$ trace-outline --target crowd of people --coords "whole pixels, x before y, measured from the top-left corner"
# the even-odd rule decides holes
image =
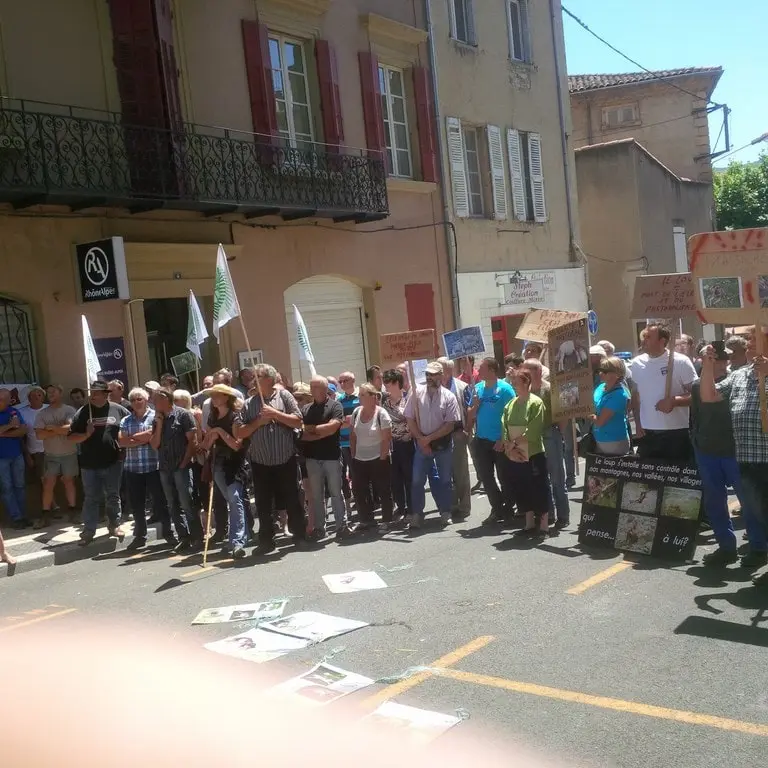
[[[748,537],[748,552],[740,559],[743,567],[760,568],[768,563],[765,506],[768,495],[768,437],[762,432],[757,380],[768,365],[756,352],[755,335],[698,347],[684,335],[670,352],[670,329],[652,323],[643,331],[639,353],[626,364],[607,340],[588,350],[594,377],[594,415],[576,425],[552,420],[551,392],[542,344],[528,343],[521,354],[481,360],[440,358],[427,363],[424,383],[414,387],[406,362],[387,370],[373,364],[360,385],[351,370],[287,386],[274,366],[263,364],[240,371],[237,381],[226,367],[204,378],[201,391],[191,395],[171,373],[125,393],[120,382],[91,381],[89,393],[72,389],[68,405],[59,385],[31,388],[25,408],[11,407],[9,391],[0,389],[0,489],[7,514],[16,529],[28,526],[24,480],[26,466],[37,474],[42,489],[41,508],[33,525],[41,528],[57,518],[77,519],[77,477],[82,483],[82,545],[93,541],[100,519],[106,518],[109,536],[124,537],[123,520],[133,514],[132,551],[147,546],[148,522],[159,524],[162,538],[177,552],[199,552],[208,536],[238,560],[252,543],[259,555],[274,553],[278,537],[287,533],[298,550],[332,533],[339,539],[399,529],[415,531],[424,526],[428,486],[441,528],[464,520],[471,514],[473,492],[485,491],[491,508],[482,525],[518,528],[516,535],[539,540],[570,525],[568,490],[575,484],[576,453],[626,454],[636,449],[641,458],[698,463],[703,484],[706,515],[719,546],[703,558],[706,565],[726,565],[737,561],[737,542],[727,503],[728,486],[738,495]],[[54,489],[60,479],[67,502],[66,512],[54,505]],[[471,487],[469,460],[476,468],[477,484]],[[0,559],[10,557],[0,543]]]

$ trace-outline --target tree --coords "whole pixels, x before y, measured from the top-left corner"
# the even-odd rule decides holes
[[[713,183],[718,229],[738,229],[756,227],[768,227],[768,153],[763,152],[755,163],[731,162],[726,169],[714,174]]]

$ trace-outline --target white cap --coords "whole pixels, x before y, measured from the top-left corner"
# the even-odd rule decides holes
[[[151,380],[144,383],[144,388],[149,392],[157,391],[162,387],[157,381]]]
[[[590,355],[605,357],[607,357],[607,354],[604,348],[598,344],[590,347],[589,352]]]

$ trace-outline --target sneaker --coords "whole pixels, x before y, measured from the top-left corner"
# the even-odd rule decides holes
[[[258,545],[254,550],[254,554],[261,556],[268,555],[273,553],[277,551],[277,548],[274,542],[263,542]]]
[[[706,566],[723,566],[735,563],[739,560],[738,553],[734,550],[730,550],[719,548],[712,552],[705,554],[702,559],[702,564]]]
[[[146,538],[139,537],[135,537],[126,547],[126,551],[132,552],[141,550],[147,547],[147,542]]]
[[[235,560],[240,560],[246,557],[246,552],[244,548],[240,546],[236,546],[232,551],[232,558]]]
[[[190,551],[192,545],[190,539],[181,539],[178,543],[174,548],[174,552],[178,554],[186,553]]]
[[[344,525],[336,531],[335,535],[336,539],[346,539],[351,537],[354,535],[354,531],[347,525]]]
[[[33,526],[33,530],[40,530],[45,528],[51,525],[51,520],[49,516],[50,512],[44,511],[41,516],[34,521]]]
[[[450,525],[452,521],[450,512],[441,512],[440,517],[441,523],[445,526]]]
[[[86,546],[94,541],[95,535],[93,532],[84,530],[79,537],[78,546]]]
[[[756,569],[765,565],[768,564],[768,552],[762,551],[752,551],[741,557],[740,562],[740,566],[744,568]]]
[[[378,530],[379,524],[375,521],[366,521],[368,522],[363,522],[358,525],[357,530],[364,532],[374,530],[372,531]]]
[[[485,519],[482,522],[483,525],[492,525],[499,524],[503,522],[503,520],[494,514],[492,513]]]
[[[571,524],[568,520],[562,520],[558,519],[555,523],[553,527],[557,530],[562,530],[566,528]]]
[[[752,576],[752,584],[755,586],[768,586],[768,568],[763,567],[757,572]]]
[[[108,528],[108,536],[113,538],[117,538],[121,540],[125,538],[125,533],[121,526],[117,525],[116,526],[110,525]]]
[[[421,529],[422,525],[422,521],[421,516],[417,515],[412,515],[409,522],[409,530],[416,530]]]

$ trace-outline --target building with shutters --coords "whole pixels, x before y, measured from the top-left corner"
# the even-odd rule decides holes
[[[0,0],[0,263],[0,383],[58,380],[68,387],[85,384],[79,314],[86,313],[96,344],[118,350],[131,383],[158,377],[185,348],[188,292],[194,290],[210,331],[217,243],[224,243],[240,301],[247,334],[257,356],[272,362],[292,380],[308,376],[299,366],[291,304],[302,310],[319,372],[335,375],[348,367],[362,377],[366,366],[377,360],[380,334],[433,326],[439,333],[454,326],[439,178],[438,142],[423,5],[406,0],[253,0],[66,0]],[[129,298],[79,303],[74,246],[114,237],[123,240]],[[237,321],[223,328],[219,347],[212,338],[203,345],[203,372],[242,363],[247,346]]]
[[[446,174],[446,210],[455,230],[460,324],[482,326],[487,348],[500,358],[521,346],[514,336],[524,314],[531,305],[587,311],[585,276],[573,244],[579,240],[572,150],[568,142],[570,118],[560,0],[434,0],[430,3],[434,31],[439,117]]]

